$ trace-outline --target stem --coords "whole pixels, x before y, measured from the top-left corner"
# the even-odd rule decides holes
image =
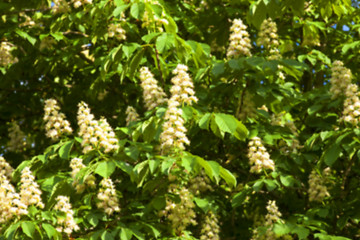
[[[347,169],[346,170],[344,175],[342,184],[341,189],[344,190],[345,188],[345,184],[347,180],[347,178],[350,172],[355,159],[354,156],[350,161]],[[345,196],[344,194],[343,196]]]
[[[235,116],[238,117],[238,116],[241,112],[243,104],[244,98],[244,97],[246,90],[247,89],[249,84],[247,80],[246,84],[245,88],[244,88],[240,98],[239,99],[238,104],[238,108],[237,108]]]
[[[162,75],[162,72],[160,64],[159,56],[158,49],[157,51],[156,46],[154,46],[156,58],[156,63],[158,64],[156,64],[159,70],[160,74],[160,79],[162,86],[163,89],[165,87],[165,83]]]

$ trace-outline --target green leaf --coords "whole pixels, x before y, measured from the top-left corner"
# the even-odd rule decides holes
[[[310,233],[309,229],[306,228],[301,226],[297,226],[290,232],[297,234],[300,240],[304,239],[308,238],[307,237]]]
[[[182,162],[182,166],[190,173],[193,171],[194,167],[196,162],[195,163],[195,158],[192,156],[188,156],[186,155],[181,158]]]
[[[127,228],[121,228],[120,235],[120,240],[131,240],[131,239],[133,235],[133,231],[131,229]]]
[[[71,184],[69,184],[66,180],[62,180],[64,181],[59,182],[54,185],[53,190],[51,194],[48,202],[47,207],[51,207],[54,203],[55,205],[56,197],[60,195],[65,195],[70,196],[70,195],[73,190],[73,188]]]
[[[237,122],[235,118],[231,115],[229,115],[221,113],[215,113],[215,121],[221,131],[226,132],[231,134],[235,132],[237,128]]]
[[[20,225],[20,222],[13,224],[9,226],[6,230],[4,236],[5,234],[5,237],[9,240],[15,239],[15,234]]]
[[[302,16],[304,13],[304,0],[287,0],[289,1],[285,1],[287,6],[290,7],[295,14],[295,15],[300,16]]]
[[[114,238],[115,237],[111,234],[112,233],[108,231],[104,231],[101,236],[101,240],[113,240]]]
[[[216,63],[212,69],[212,73],[214,76],[216,78],[223,74],[225,71],[225,63],[223,62],[219,62],[221,63]]]
[[[142,223],[142,224],[150,229],[152,233],[156,240],[157,238],[158,240],[158,238],[161,234],[161,232],[153,226],[150,224],[143,222]]]
[[[143,14],[145,10],[145,4],[143,2],[139,2],[139,3],[136,2],[132,4],[130,11],[131,16],[135,18],[136,19],[140,19],[140,18]]]
[[[207,114],[203,115],[199,122],[199,126],[200,128],[205,130],[209,130],[209,126],[211,118],[211,114],[209,113],[205,113]]]
[[[133,79],[135,73],[142,59],[144,54],[144,50],[142,49],[143,48],[139,49],[132,59],[130,63],[130,69],[129,74],[130,79]]]
[[[121,5],[115,8],[115,10],[113,12],[113,16],[119,18],[121,17],[121,13],[122,13],[130,6],[126,4],[123,5]]]
[[[314,105],[309,108],[308,109],[307,111],[309,115],[312,115],[317,112],[323,108],[323,105],[319,104],[315,104],[317,105]]]
[[[294,186],[294,185],[297,181],[290,175],[285,176],[281,175],[280,178],[280,182],[286,187],[290,187]]]
[[[285,224],[275,223],[274,226],[273,230],[276,235],[279,236],[280,236],[290,233],[291,229],[291,225],[290,227],[289,224]]]
[[[33,237],[35,230],[35,224],[29,221],[25,221],[21,223],[21,227],[23,231],[28,237],[33,238]]]
[[[175,38],[173,34],[167,33],[162,33],[156,40],[156,48],[160,54],[161,53],[162,53],[169,50],[170,49],[175,46]]]
[[[250,189],[246,189],[234,195],[233,199],[232,197],[232,201],[231,203],[233,208],[239,207],[244,201],[245,201],[246,197],[251,191]]]
[[[264,180],[260,179],[261,180],[257,180],[254,184],[253,187],[254,191],[259,192],[262,188],[264,184]]]
[[[347,53],[349,49],[353,49],[359,46],[360,46],[360,41],[355,41],[351,43],[344,44],[342,48],[342,53],[345,54]]]
[[[237,119],[237,126],[236,130],[233,134],[238,140],[243,141],[246,139],[249,133],[248,129],[239,121]]]
[[[149,43],[151,42],[151,40],[158,36],[162,34],[161,32],[153,32],[155,33],[150,33],[146,35],[145,35],[141,38],[144,42]]]
[[[53,226],[47,223],[42,223],[42,227],[45,231],[47,235],[50,239],[54,236],[55,236],[57,231],[56,230]]]
[[[322,240],[350,240],[352,239],[340,236],[335,236],[321,233],[317,233],[313,235],[315,236],[314,237],[319,239]]]
[[[149,160],[149,168],[152,175],[160,164],[160,160],[158,159],[154,160]]]
[[[60,158],[65,159],[69,159],[70,152],[74,143],[74,140],[70,140],[70,141],[65,142],[59,150],[59,154]]]
[[[205,172],[209,177],[210,179],[215,180],[218,185],[219,179],[220,170],[220,166],[217,162],[211,161],[207,161],[202,158],[198,156],[195,156],[196,158],[197,163],[204,168]]]
[[[120,161],[121,160],[117,161],[114,161],[116,166],[126,173],[131,176],[133,173],[133,167],[129,164],[126,162]]]
[[[27,40],[33,45],[35,45],[36,41],[36,38],[32,37],[27,33],[22,31],[23,30],[17,29],[14,31],[21,37]]]
[[[231,187],[235,188],[237,183],[235,176],[228,170],[222,167],[220,167],[220,177],[224,179],[227,184]]]
[[[95,168],[95,173],[96,173],[103,177],[104,178],[108,178],[114,172],[116,164],[112,161],[103,161],[98,164],[96,170]]]
[[[210,205],[207,199],[203,199],[195,197],[194,200],[197,206],[203,210],[205,214],[206,212],[207,214],[208,209],[209,211]]]
[[[132,54],[132,53],[136,51],[136,50],[140,48],[140,45],[136,43],[128,43],[130,44],[126,44],[122,46],[122,49],[124,54],[128,59]]]
[[[131,147],[126,147],[124,150],[125,154],[135,161],[138,160],[139,154],[140,154],[139,149],[135,146],[129,146]]]
[[[277,186],[276,181],[274,180],[269,179],[265,179],[264,182],[269,192],[274,190]]]
[[[332,144],[331,146],[326,149],[323,155],[324,162],[329,166],[331,167],[336,160],[337,160],[341,153],[341,148],[340,146],[336,144]]]
[[[176,162],[176,159],[174,158],[169,157],[165,159],[162,164],[161,168],[161,172],[164,174],[168,175],[172,166],[173,166],[174,162]]]
[[[51,36],[55,38],[56,41],[60,41],[64,39],[65,38],[63,34],[64,33],[58,32],[54,33],[50,33]]]

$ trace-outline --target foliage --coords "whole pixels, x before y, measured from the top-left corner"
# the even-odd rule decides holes
[[[357,121],[347,121],[343,110],[347,95],[338,91],[334,98],[330,86],[342,80],[331,80],[333,62],[339,59],[350,71],[352,83],[357,85],[360,42],[360,12],[357,1],[343,0],[245,0],[239,1],[201,0],[73,0],[6,0],[0,2],[0,87],[1,155],[15,170],[0,164],[0,199],[6,199],[5,183],[9,180],[17,192],[23,191],[21,182],[23,169],[30,169],[40,189],[44,208],[29,204],[27,214],[14,216],[1,225],[1,239],[252,239],[268,236],[281,239],[307,239],[334,240],[359,239],[360,209],[360,173],[357,167],[360,162],[360,132]],[[46,125],[56,129],[56,123],[45,125],[51,115],[44,119],[44,106],[47,99],[56,99],[62,122],[68,120],[71,126],[66,135],[56,131],[53,139],[47,138]],[[173,96],[178,64],[186,64],[189,84],[194,84],[195,99],[186,102]],[[230,27],[234,19],[240,19],[242,35],[250,38],[245,45],[252,48],[246,55],[227,54],[231,33],[241,30]],[[160,150],[163,125],[176,117],[176,124],[182,143],[169,151]],[[149,81],[163,99],[149,109],[140,74],[141,67],[147,67],[157,81]],[[274,166],[250,171],[254,163],[265,160],[256,151],[266,155]],[[264,20],[271,26],[270,39],[258,41]],[[81,121],[83,126],[79,127],[77,111],[80,101],[85,109]],[[358,92],[356,88],[347,105],[357,106]],[[268,203],[272,205],[277,219],[272,218]],[[88,136],[90,126],[94,128],[94,140]],[[0,217],[5,211],[5,203],[0,209]],[[360,115],[352,111],[352,120]],[[232,43],[234,50],[241,39]]]

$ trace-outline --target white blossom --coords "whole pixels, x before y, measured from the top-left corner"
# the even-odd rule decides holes
[[[159,212],[159,216],[165,216],[171,223],[172,228],[179,236],[190,224],[195,225],[197,224],[196,219],[196,214],[194,210],[195,206],[193,199],[194,197],[188,189],[184,187],[180,187],[175,184],[169,185],[169,193],[173,194],[178,195],[180,199],[180,203],[176,203],[167,197],[166,201],[166,205],[165,209]]]
[[[257,137],[253,137],[250,141],[248,145],[249,146],[248,159],[249,157],[251,167],[250,172],[253,172],[260,173],[262,169],[269,169],[274,171],[275,169],[275,165],[274,161],[270,159],[270,156],[266,149],[263,145],[261,139]]]
[[[248,32],[246,31],[247,27],[242,21],[241,19],[234,19],[232,25],[230,29],[231,33],[229,40],[230,40],[230,44],[227,51],[227,56],[228,58],[232,57],[237,58],[235,57],[246,56],[251,56],[251,43]]]
[[[118,140],[115,135],[115,134],[105,118],[102,117],[99,121],[95,120],[94,115],[90,113],[90,110],[87,104],[81,101],[78,106],[79,108],[77,117],[79,128],[80,126],[79,133],[83,140],[81,143],[84,153],[87,153],[92,150],[97,148],[99,149],[103,149],[105,153],[114,152],[119,148],[118,144]]]
[[[45,128],[46,132],[46,136],[52,139],[52,140],[56,140],[60,138],[63,134],[71,134],[73,130],[72,129],[69,122],[65,119],[65,115],[63,113],[59,112],[60,108],[58,105],[56,100],[52,99],[46,99],[44,109],[45,113],[44,118],[43,118],[46,123]]]
[[[344,66],[343,62],[339,61],[334,61],[331,69],[332,73],[331,80],[330,78],[331,86],[330,91],[332,94],[332,98],[334,99],[345,94],[347,88],[351,83],[352,75],[351,70],[345,67]]]
[[[97,197],[100,201],[96,204],[98,208],[102,208],[106,214],[110,215],[114,213],[115,212],[119,212],[120,210],[119,204],[117,199],[115,186],[110,178],[104,178],[100,183],[101,187],[97,195]]]
[[[149,110],[150,110],[160,105],[164,104],[167,100],[166,95],[163,90],[159,85],[158,87],[158,82],[154,77],[147,67],[142,67],[140,70],[140,74],[141,86],[143,90],[143,97],[145,105],[145,107]]]
[[[111,23],[108,27],[108,37],[112,38],[116,38],[118,40],[126,40],[126,32],[122,27],[120,23]]]
[[[139,116],[135,109],[131,106],[128,106],[125,113],[127,115],[126,118],[126,125],[128,125],[132,122],[134,122],[138,120]]]
[[[9,128],[9,135],[10,140],[8,143],[8,150],[11,151],[16,152],[24,150],[25,146],[26,148],[27,142],[26,135],[21,130],[19,126],[16,122],[14,122],[10,125],[12,126]]]
[[[0,66],[4,66],[5,67],[12,64],[17,62],[19,60],[11,54],[12,49],[14,48],[13,44],[12,44],[8,42],[4,41],[0,43]]]
[[[270,18],[268,18],[263,21],[260,27],[260,30],[259,35],[257,40],[257,44],[260,46],[262,45],[268,53],[269,54],[268,59],[271,60],[276,60],[280,58],[281,58],[281,56],[278,47],[279,47],[279,43],[277,31],[277,26],[275,22]]]
[[[54,210],[59,211],[65,213],[65,217],[58,217],[56,230],[59,232],[63,232],[69,235],[74,231],[76,231],[80,229],[78,225],[76,223],[73,216],[74,214],[72,207],[69,200],[69,197],[60,195],[56,198],[57,204],[54,206]]]
[[[309,187],[308,191],[309,197],[309,201],[314,201],[321,202],[323,201],[325,197],[330,196],[326,186],[325,187],[324,181],[325,179],[320,176],[314,169],[310,174],[309,177],[308,184],[309,182]],[[326,175],[326,171],[325,170],[323,175],[327,176]]]
[[[77,175],[80,171],[81,169],[85,168],[85,166],[82,162],[82,159],[78,158],[73,158],[70,162],[70,166],[72,169],[71,176],[73,180],[74,180],[72,186],[76,189],[77,193],[81,193],[85,190],[86,186],[88,186],[92,188],[96,187],[95,180],[96,180],[94,176],[93,175],[89,175],[84,179],[83,183],[80,184],[78,178],[77,180]]]
[[[29,167],[26,167],[22,170],[21,175],[20,196],[20,198],[21,202],[27,206],[34,205],[40,208],[44,208],[44,203],[42,202],[41,195],[42,193],[40,189],[38,184],[35,182],[35,178],[32,174]]]

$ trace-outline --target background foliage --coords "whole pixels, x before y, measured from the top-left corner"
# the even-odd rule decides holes
[[[333,99],[329,93],[332,62],[340,59],[353,73],[353,82],[357,84],[360,43],[360,12],[356,1],[344,0],[266,0],[248,1],[193,0],[183,1],[171,0],[154,2],[142,0],[94,0],[92,4],[84,4],[76,9],[69,0],[69,12],[54,12],[52,1],[10,0],[0,2],[0,40],[12,43],[12,55],[18,59],[14,64],[0,66],[0,109],[1,155],[16,169],[11,182],[17,187],[22,168],[29,165],[41,188],[45,209],[31,208],[29,215],[14,218],[1,228],[2,239],[65,239],[69,237],[55,231],[56,216],[53,209],[57,195],[69,195],[80,230],[71,234],[71,239],[198,239],[201,233],[201,222],[209,211],[217,214],[220,227],[220,239],[251,239],[257,216],[266,216],[266,203],[275,199],[284,222],[278,222],[273,229],[278,238],[288,234],[295,239],[359,239],[360,217],[360,173],[358,169],[360,158],[360,128],[340,122],[343,109],[343,96]],[[157,148],[166,105],[147,112],[143,102],[139,76],[140,66],[147,66],[168,94],[171,86],[172,71],[179,63],[186,64],[194,83],[198,103],[191,106],[181,106],[191,144],[183,151],[168,155],[160,154]],[[169,185],[175,182],[180,186],[191,186],[191,179],[203,174],[211,180],[212,190],[193,197],[198,226],[189,226],[185,232],[178,233],[172,229],[169,220],[158,215],[165,207],[168,197],[178,201],[177,196],[168,192]],[[82,153],[76,117],[77,106],[80,101],[87,102],[96,118],[104,116],[115,130],[121,148],[114,154],[105,154],[99,149],[86,154]],[[79,195],[72,186],[69,163],[73,157],[81,157],[87,167],[79,173],[79,180],[92,173],[98,185],[102,178],[111,177],[115,183],[121,211],[109,217],[95,206],[97,189],[87,189]],[[73,134],[54,142],[45,136],[43,116],[44,100],[56,98],[74,130]],[[248,27],[252,45],[252,56],[228,60],[226,56],[232,19],[241,18]],[[275,171],[263,171],[258,174],[249,172],[248,143],[253,136],[260,137],[275,163]],[[256,43],[261,23],[270,16],[277,24],[281,59],[268,61],[266,51]],[[329,195],[322,202],[309,202],[309,174],[314,170],[320,173],[327,167],[331,168],[327,184]],[[27,145],[16,152],[8,148],[10,125],[16,121],[26,136]],[[126,32],[126,40],[109,37],[108,27],[111,23],[119,23]],[[132,105],[140,115],[139,120],[126,126],[125,109]],[[239,119],[239,114],[246,104],[253,104],[257,108],[255,116]],[[297,128],[294,133],[286,124],[272,125],[272,116],[282,114],[282,123],[293,122]],[[296,139],[301,146],[295,151],[284,151],[284,146],[291,147]],[[278,79],[278,65],[286,76],[285,80]],[[167,24],[155,24],[156,17],[166,19]],[[252,94],[252,103],[244,98],[245,92]],[[150,25],[144,26],[145,12],[150,20]],[[31,18],[35,25],[26,24],[26,16]],[[264,104],[268,110],[260,109]]]

